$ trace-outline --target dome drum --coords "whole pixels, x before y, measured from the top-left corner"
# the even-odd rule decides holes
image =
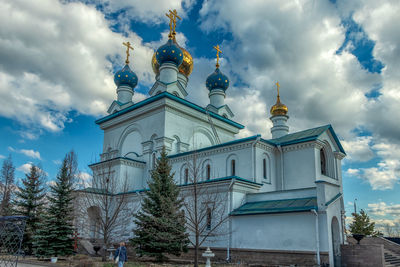
[[[177,77],[178,69],[176,65],[174,63],[170,62],[164,62],[160,68],[159,82],[160,81],[167,84],[170,83],[175,82],[177,81]]]

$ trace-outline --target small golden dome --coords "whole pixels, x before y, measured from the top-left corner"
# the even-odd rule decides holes
[[[270,112],[272,116],[285,115],[288,113],[288,107],[284,104],[280,102],[279,88],[280,86],[278,81],[276,84],[278,93],[277,95],[277,99],[276,104],[271,107]]]
[[[179,67],[179,72],[183,74],[187,77],[192,73],[193,67],[193,60],[191,55],[187,50],[180,46],[179,45],[176,41],[175,37],[173,40],[176,45],[182,50],[183,54],[183,61],[181,65]],[[153,72],[157,75],[159,75],[159,69],[160,67],[156,59],[156,51],[153,55],[152,60],[152,64]]]
[[[282,104],[278,97],[278,100],[276,104],[272,106],[270,112],[272,116],[282,115],[286,115],[288,111],[288,109],[286,105]]]

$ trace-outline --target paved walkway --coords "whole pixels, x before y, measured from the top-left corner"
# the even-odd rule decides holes
[[[44,265],[38,265],[23,263],[18,263],[18,265],[16,266],[21,267],[44,267]]]

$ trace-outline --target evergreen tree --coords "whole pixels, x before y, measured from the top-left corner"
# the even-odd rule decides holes
[[[75,154],[71,151],[65,157],[54,185],[50,185],[50,195],[48,196],[49,204],[46,215],[44,215],[42,220],[37,224],[38,230],[36,235],[34,244],[35,248],[35,254],[37,257],[60,256],[67,256],[73,254],[73,223],[72,225],[73,217],[73,183],[76,171],[71,168],[71,164],[76,164]]]
[[[54,255],[54,251],[51,246],[51,242],[50,237],[52,233],[51,225],[49,225],[49,219],[48,214],[42,214],[39,219],[39,220],[36,224],[36,229],[37,229],[34,237],[33,238],[33,251],[35,256],[39,258],[46,258],[50,257]]]
[[[22,181],[22,185],[16,193],[16,199],[14,204],[15,208],[15,213],[19,215],[27,216],[26,226],[23,239],[23,244],[22,244],[24,251],[28,254],[32,254],[32,237],[34,236],[41,212],[43,211],[43,207],[45,203],[45,189],[43,186],[43,180],[44,174],[42,170],[36,166],[32,164],[30,170],[30,171]]]
[[[350,232],[353,234],[362,234],[367,236],[370,235],[374,235],[375,233],[374,229],[375,225],[375,223],[370,221],[369,217],[365,211],[361,209],[360,213],[353,213],[353,221],[350,225]]]
[[[15,185],[14,184],[14,176],[15,168],[12,162],[11,155],[6,159],[4,160],[2,166],[0,174],[1,203],[0,204],[0,216],[6,216],[11,215],[12,211],[11,202],[13,190]]]
[[[149,188],[143,201],[142,210],[136,215],[134,221],[137,227],[134,231],[135,236],[131,241],[139,254],[154,257],[159,261],[166,261],[166,253],[178,256],[183,252],[186,252],[188,243],[189,242],[185,227],[185,217],[182,210],[183,201],[179,196],[179,189],[173,179],[174,174],[171,174],[171,167],[164,148],[161,153],[161,157],[157,161],[155,169],[151,173],[152,179],[149,183]]]

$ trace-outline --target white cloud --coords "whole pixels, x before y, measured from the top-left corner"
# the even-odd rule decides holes
[[[32,164],[34,163],[30,162],[27,162],[27,163],[20,165],[22,166],[17,167],[17,170],[22,172],[26,174],[30,173],[31,167],[32,169]],[[37,169],[42,175],[47,176],[48,176],[48,173],[46,172],[42,169],[37,166],[36,167]]]
[[[38,159],[40,160],[41,158],[40,153],[38,151],[30,150],[23,149],[19,150],[19,152],[29,157]]]
[[[17,120],[31,129],[22,134],[24,138],[35,139],[42,129],[49,131],[60,131],[70,121],[69,114],[70,110],[76,110],[80,113],[97,115],[104,114],[108,106],[115,97],[115,86],[113,82],[113,63],[122,68],[124,51],[122,42],[128,40],[133,43],[134,49],[131,66],[139,77],[139,84],[149,86],[155,78],[149,65],[153,51],[150,44],[144,44],[141,38],[131,31],[126,32],[124,36],[111,30],[111,24],[105,19],[103,14],[94,7],[75,2],[62,4],[58,1],[44,0],[38,5],[28,1],[11,1],[0,0],[0,24],[8,26],[0,28],[0,115]]]
[[[28,174],[30,171],[32,167],[32,163],[28,162],[29,163],[26,163],[18,167],[17,170],[26,173],[24,174]]]
[[[40,152],[30,149],[14,149],[14,148],[9,146],[8,149],[9,151],[18,153],[23,154],[27,156],[32,158],[41,160]]]
[[[78,187],[83,188],[89,187],[91,185],[92,175],[86,172],[80,172],[77,176],[78,179],[77,180]]]
[[[6,156],[0,154],[0,159],[2,159],[6,158]]]
[[[372,214],[378,216],[384,216],[389,215],[400,216],[400,204],[392,204],[394,203],[388,204],[383,201],[380,201],[380,202],[368,204],[368,211]]]
[[[119,12],[118,21],[121,22],[129,22],[129,20],[134,20],[146,23],[155,24],[163,22],[167,20],[165,13],[167,13],[169,9],[177,9],[178,15],[182,18],[186,18],[186,11],[188,11],[195,2],[194,0],[171,0],[167,1],[163,0],[153,0],[149,1],[135,0],[81,0],[84,2],[92,4],[101,5],[106,13],[110,13]]]
[[[52,162],[56,165],[60,165],[62,163],[61,160],[52,160]]]
[[[370,144],[372,140],[372,136],[358,136],[360,137],[356,137],[352,140],[344,141],[341,142],[345,151],[346,151],[347,155],[346,159],[353,161],[359,161],[364,162],[369,160],[373,158],[374,154],[370,146]]]
[[[365,180],[369,182],[373,190],[386,190],[393,189],[394,185],[400,181],[400,145],[394,144],[383,143],[373,144],[372,148],[381,159],[378,163],[376,167],[364,168],[360,169],[357,173],[352,173],[360,178]]]

